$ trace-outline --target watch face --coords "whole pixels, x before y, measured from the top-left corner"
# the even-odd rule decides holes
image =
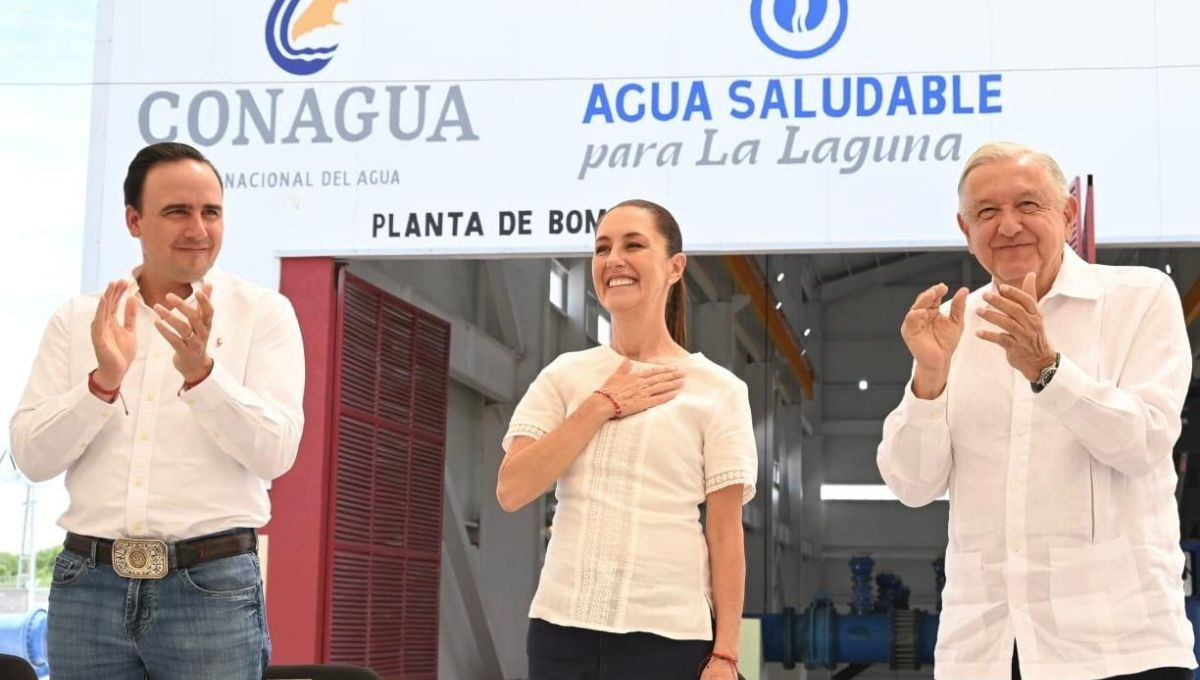
[[[1041,372],[1038,383],[1041,387],[1045,387],[1051,380],[1057,370],[1057,366],[1049,366]]]
[[[1048,384],[1057,371],[1061,357],[1060,353],[1056,355],[1054,363],[1047,367],[1041,370],[1037,381],[1030,384],[1035,393],[1042,391]]]

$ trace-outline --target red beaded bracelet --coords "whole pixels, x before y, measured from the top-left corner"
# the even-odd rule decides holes
[[[603,389],[598,389],[593,391],[605,397],[613,404],[614,410],[613,419],[622,417],[622,410],[620,405],[614,397],[607,391]]]

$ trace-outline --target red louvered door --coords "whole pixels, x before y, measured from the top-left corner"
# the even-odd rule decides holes
[[[334,442],[335,469],[333,491],[327,658],[329,662],[369,666],[387,680],[436,679],[445,430],[448,388],[449,324],[342,271],[340,276],[339,339],[335,349]]]
[[[284,259],[280,285],[295,307],[306,347],[306,425],[295,467],[271,488],[274,519],[263,531],[269,539],[267,603],[276,663],[343,663],[370,667],[386,680],[433,680],[437,674],[441,538],[450,328],[445,322],[354,277],[329,258]]]

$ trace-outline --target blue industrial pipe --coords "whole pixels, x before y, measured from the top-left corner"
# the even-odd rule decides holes
[[[49,673],[47,649],[47,612],[43,609],[36,609],[24,614],[0,614],[0,653],[17,656],[25,659],[33,666],[39,677],[46,677]]]
[[[870,603],[870,575],[875,562],[868,557],[855,557],[850,562],[854,583],[850,614],[840,614],[827,596],[818,596],[802,614],[787,606],[781,614],[761,614],[764,661],[781,663],[789,669],[802,662],[807,668],[835,668],[840,664],[860,666],[886,662],[893,669],[918,669],[922,663],[933,663],[939,619],[939,614],[907,609],[909,590],[897,577],[882,573],[877,580],[879,591],[874,603]],[[1195,632],[1195,656],[1200,662],[1200,581],[1195,574],[1200,567],[1200,541],[1186,541],[1181,546],[1187,556],[1189,587],[1185,602],[1186,612]],[[944,559],[938,558],[933,564],[937,585],[937,610],[941,610],[941,589],[945,582]],[[1193,678],[1200,680],[1200,669]]]
[[[891,622],[889,616],[863,615],[842,616],[838,614],[830,602],[825,613],[833,619],[831,628],[835,631],[831,641],[832,653],[829,661],[855,664],[862,663],[873,663],[890,660],[891,654]]]
[[[802,614],[789,607],[780,614],[761,614],[764,659],[769,662],[779,662],[789,669],[802,662],[807,668],[835,668],[840,664],[887,664],[894,669],[919,669],[922,664],[932,663],[938,625],[938,615],[918,610],[894,610],[885,614],[840,614],[828,598],[818,598]]]
[[[922,663],[932,663],[938,624],[938,615],[908,608],[910,589],[895,574],[883,573],[875,580],[878,588],[875,600],[871,601],[871,574],[875,560],[865,556],[852,558],[849,563],[853,581],[850,614],[840,614],[828,597],[818,596],[802,614],[789,607],[780,614],[761,614],[764,660],[779,663],[790,669],[800,662],[808,668],[834,668],[839,664],[862,665],[886,663],[893,669],[919,669]]]

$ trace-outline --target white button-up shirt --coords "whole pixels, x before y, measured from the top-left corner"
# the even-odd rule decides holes
[[[990,285],[969,295],[964,333],[952,361],[947,388],[936,400],[920,400],[907,387],[901,405],[887,417],[877,459],[884,480],[906,506],[924,505],[949,490],[950,506],[945,588],[935,658],[935,677],[944,680],[1009,680],[1014,639],[1026,680],[1090,680],[1167,666],[1194,668],[1192,629],[1185,615],[1180,538],[1172,449],[1181,429],[1180,413],[1193,370],[1179,295],[1170,279],[1153,268],[1090,266],[1066,248],[1062,267],[1049,293],[1039,302],[1051,345],[1062,354],[1059,370],[1045,390],[1035,395],[1028,381],[1007,363],[1003,349],[975,336],[978,328],[996,329],[976,314]]]
[[[260,527],[270,519],[266,482],[287,472],[296,457],[303,421],[304,357],[296,315],[285,297],[222,272],[210,271],[204,280],[212,284],[213,323],[207,348],[215,363],[210,377],[181,395],[182,377],[173,364],[174,351],[153,326],[157,315],[141,301],[137,314],[137,356],[121,384],[121,397],[110,405],[91,394],[87,377],[97,364],[89,330],[100,297],[94,294],[75,297],[57,310],[46,330],[22,400],[10,424],[11,448],[18,466],[32,481],[45,481],[65,471],[70,506],[57,522],[65,531],[106,538],[141,537],[179,540],[240,527]],[[139,296],[135,269],[127,295]]]

